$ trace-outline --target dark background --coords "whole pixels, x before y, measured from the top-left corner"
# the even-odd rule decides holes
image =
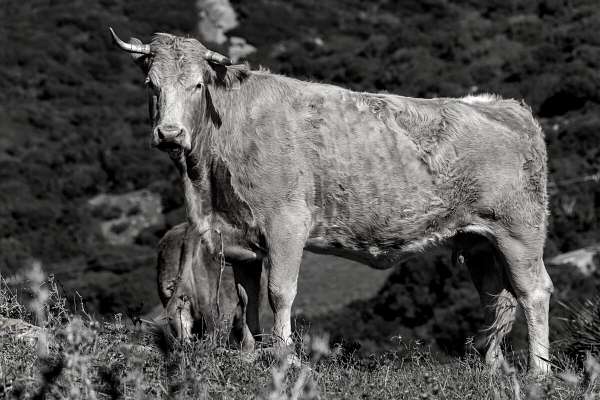
[[[145,312],[157,304],[154,264],[156,242],[167,229],[185,218],[177,175],[166,155],[150,148],[144,77],[127,56],[113,46],[106,27],[113,26],[122,37],[136,36],[148,42],[153,32],[161,31],[198,37],[198,10],[195,0],[159,0],[43,1],[3,0],[0,4],[0,271],[5,278],[23,269],[31,258],[39,259],[47,272],[54,272],[69,297],[75,288],[84,296],[90,309],[99,315],[120,312],[142,303]],[[246,58],[254,66],[300,78],[333,83],[361,91],[382,91],[418,97],[453,96],[490,92],[526,101],[540,120],[547,136],[551,187],[550,225],[546,257],[600,242],[600,184],[584,177],[600,173],[600,8],[596,0],[452,0],[369,1],[350,0],[232,1],[240,25],[226,34],[244,38],[258,50]],[[443,254],[403,265],[390,276],[377,299],[354,303],[344,310],[315,320],[334,332],[350,319],[358,321],[353,338],[370,337],[377,347],[403,326],[402,333],[435,341],[441,347],[457,352],[463,345],[457,338],[474,334],[479,320],[478,299],[466,272],[452,270]],[[127,230],[141,208],[106,202],[93,206],[88,201],[100,194],[125,194],[144,189],[159,196],[161,217],[119,244],[108,241],[100,225],[121,218],[111,229],[116,236]],[[592,281],[558,277],[559,288],[576,285],[579,295],[599,289]],[[318,264],[331,261],[312,257],[309,268],[318,273]],[[227,53],[227,44],[208,44],[212,49]]]

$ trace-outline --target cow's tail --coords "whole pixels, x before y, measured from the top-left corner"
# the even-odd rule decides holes
[[[517,303],[504,268],[505,263],[502,256],[489,239],[478,234],[467,233],[456,237],[456,246],[453,252],[453,262],[457,265],[466,266],[479,293],[484,313],[485,324],[474,344],[477,349],[484,350],[487,358],[491,353],[501,355],[500,348],[504,337],[510,332],[515,319]]]
[[[509,291],[504,291],[500,293],[493,295],[493,301],[485,306],[494,310],[495,318],[484,327],[481,331],[480,345],[483,347],[488,348],[497,337],[504,338],[511,331],[515,319],[516,307],[517,307],[514,296]]]

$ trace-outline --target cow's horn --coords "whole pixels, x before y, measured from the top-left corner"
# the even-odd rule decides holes
[[[138,43],[127,43],[119,38],[111,27],[109,27],[113,40],[122,50],[132,53],[141,54],[151,54],[151,50],[150,45],[141,43],[138,39],[134,40]]]
[[[229,58],[218,53],[210,50],[206,50],[204,57],[206,60],[214,62],[219,64],[226,65],[230,65],[233,63],[232,62]]]
[[[256,252],[236,245],[234,245],[225,247],[223,252],[226,259],[230,259],[231,260],[240,262],[257,260],[259,257]]]

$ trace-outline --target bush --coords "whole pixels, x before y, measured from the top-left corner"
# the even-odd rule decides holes
[[[370,7],[357,0],[323,2],[316,8],[312,0],[289,2],[245,2],[233,0],[241,24],[231,34],[245,38],[259,50],[248,58],[254,67],[262,64],[277,73],[338,84],[361,91],[384,91],[410,96],[457,96],[488,91],[527,101],[543,120],[548,142],[550,180],[568,179],[598,172],[600,115],[600,36],[596,33],[600,20],[600,10],[594,0],[582,0],[565,6],[562,1],[544,0],[530,2],[420,1],[389,2],[377,1]],[[0,150],[0,236],[17,240],[36,257],[49,261],[95,254],[94,223],[79,211],[90,196],[100,192],[120,192],[158,185],[169,224],[183,221],[181,194],[176,172],[167,156],[148,149],[148,126],[142,75],[127,56],[113,46],[105,27],[112,24],[124,38],[132,34],[147,41],[155,30],[192,35],[197,29],[196,1],[105,1],[90,4],[81,0],[38,5],[33,13],[29,2],[5,0],[0,24],[8,34],[0,36],[0,102],[2,106]],[[597,241],[600,236],[600,189],[596,183],[557,186],[557,193],[552,196],[548,251],[567,251]],[[577,201],[572,211],[566,211],[572,199]],[[0,266],[3,258],[13,257],[5,252],[0,253]],[[149,235],[139,243],[154,243]]]
[[[573,301],[563,304],[568,314],[565,323],[565,333],[562,340],[561,347],[572,357],[582,364],[585,359],[588,352],[597,357],[600,356],[600,295],[596,297],[577,302]]]
[[[371,300],[354,302],[340,312],[309,320],[312,326],[332,333],[334,341],[357,343],[364,353],[375,351],[389,350],[395,345],[391,339],[400,336],[407,340],[420,340],[435,349],[454,354],[464,353],[467,338],[475,335],[482,328],[483,321],[478,294],[471,282],[467,268],[453,268],[449,254],[443,252],[429,253],[401,264],[390,276],[377,295]]]

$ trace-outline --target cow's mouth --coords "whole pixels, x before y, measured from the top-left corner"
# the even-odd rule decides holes
[[[183,150],[182,146],[178,143],[174,141],[160,141],[156,146],[159,150],[163,151],[167,151],[167,152],[175,150]]]
[[[170,157],[178,157],[185,152],[186,148],[181,144],[175,141],[162,141],[154,146],[158,149],[169,154]]]

